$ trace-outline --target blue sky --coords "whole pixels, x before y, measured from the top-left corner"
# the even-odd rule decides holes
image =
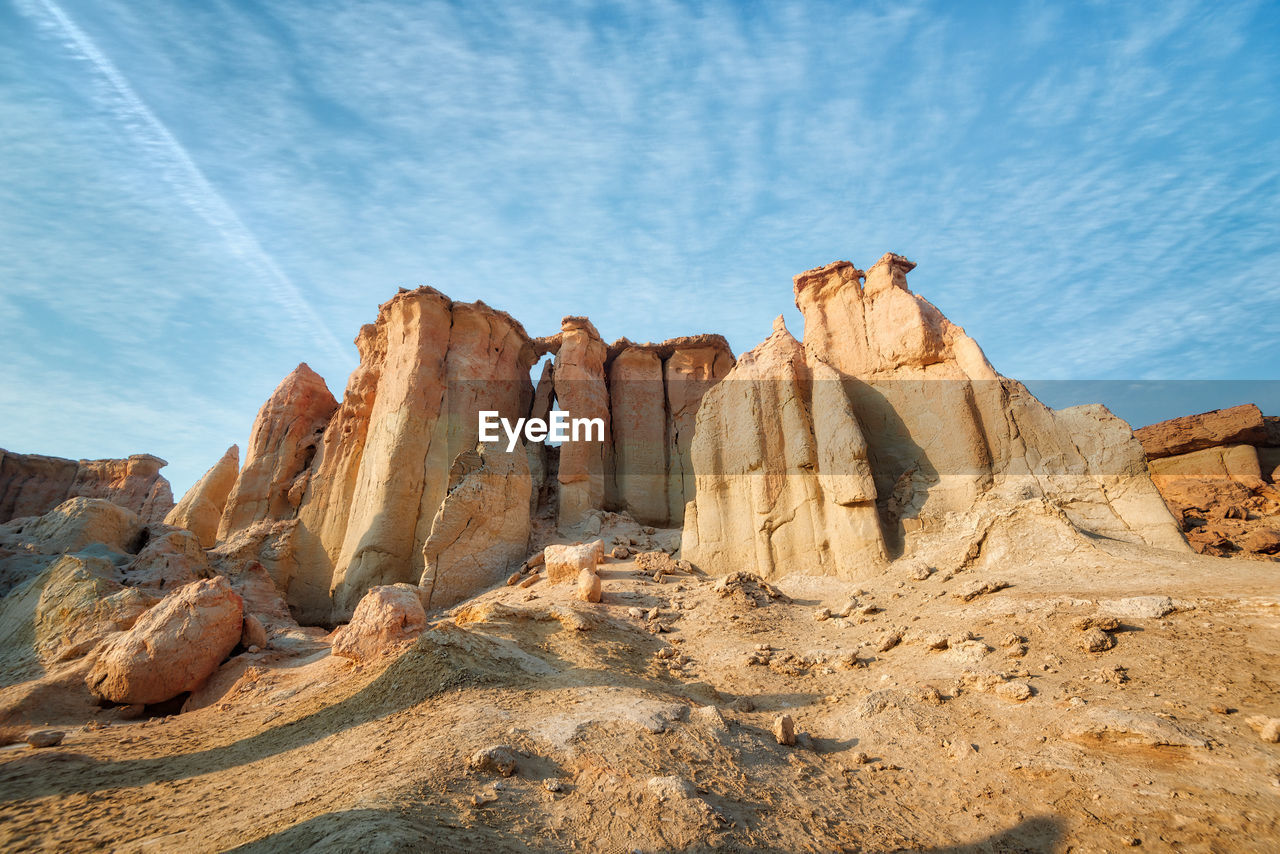
[[[1032,380],[1114,380],[1088,387],[1123,416],[1180,414],[1133,407],[1133,380],[1280,380],[1280,8],[1274,3],[506,3],[146,2],[0,0],[0,447],[75,457],[159,453],[180,493],[234,441],[244,445],[256,408],[297,361],[308,361],[339,395],[357,358],[350,339],[397,287],[424,284],[512,311],[534,335],[554,333],[563,314],[588,314],[607,338],[657,339],[705,331],[724,332],[737,353],[760,342],[780,311],[799,334],[790,276],[841,257],[865,267],[889,250],[918,262],[910,283],[976,338],[1002,373]],[[1276,392],[1276,384],[1221,391],[1197,384],[1208,406]]]

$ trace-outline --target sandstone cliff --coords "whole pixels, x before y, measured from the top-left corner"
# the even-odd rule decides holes
[[[43,515],[69,498],[78,497],[106,499],[134,511],[145,522],[160,522],[174,506],[169,482],[158,473],[167,462],[149,454],[134,455],[124,459],[72,460],[40,455],[17,454],[0,449],[0,523],[18,517]]]
[[[282,381],[258,412],[251,433],[244,464],[227,498],[218,530],[218,539],[224,539],[258,521],[284,519],[294,515],[307,485],[310,464],[316,452],[322,434],[337,404],[322,378],[303,362]]]
[[[942,531],[948,515],[968,510],[978,502],[1051,501],[1080,531],[1183,551],[1187,546],[1148,476],[1142,451],[1127,425],[1098,405],[1051,411],[1019,384],[996,373],[974,340],[906,286],[912,262],[889,253],[865,274],[846,261],[809,271],[794,278],[796,301],[806,321],[803,347],[776,324],[774,335],[740,364],[703,400],[692,445],[697,487],[684,522],[684,554],[693,562],[713,574],[748,569],[768,576],[793,571],[854,577],[876,571],[885,556],[911,552],[910,534]],[[833,515],[816,512],[834,506]]]
[[[239,447],[233,444],[219,460],[188,491],[164,519],[165,524],[189,530],[196,536],[203,547],[210,548],[216,544],[219,524],[229,494],[236,482],[239,465]]]
[[[380,308],[377,323],[363,328],[357,342],[362,361],[350,379],[343,401],[326,428],[298,514],[297,542],[299,573],[288,589],[289,604],[306,619],[329,619],[332,615],[349,616],[365,591],[374,586],[419,581],[424,569],[423,547],[447,493],[451,466],[459,454],[476,446],[478,411],[492,409],[513,420],[526,415],[533,395],[529,371],[537,355],[523,327],[508,315],[480,303],[456,303],[429,287],[402,292]]]

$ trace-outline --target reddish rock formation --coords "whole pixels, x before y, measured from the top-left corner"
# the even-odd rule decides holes
[[[219,523],[229,495],[238,478],[239,460],[239,447],[233,444],[218,462],[205,473],[188,491],[164,519],[165,524],[185,529],[194,533],[203,547],[210,548],[216,543]]]
[[[126,459],[74,460],[38,455],[17,454],[0,449],[0,522],[19,517],[43,515],[69,498],[78,497],[106,499],[131,510],[145,523],[161,521],[174,505],[169,482],[158,473],[167,462],[157,457],[146,454],[134,455]]]
[[[455,303],[432,288],[402,292],[380,308],[377,323],[363,328],[357,342],[362,362],[350,379],[343,401],[326,430],[298,516],[297,553],[298,573],[286,591],[291,607],[305,620],[325,620],[350,614],[369,587],[420,580],[424,567],[423,546],[447,493],[451,466],[460,453],[476,446],[479,410],[495,410],[514,421],[527,413],[533,393],[528,373],[537,355],[524,329],[510,316],[480,303]]]
[[[1179,519],[1192,547],[1202,553],[1226,556],[1241,554],[1272,557],[1280,552],[1280,490],[1275,485],[1280,449],[1268,447],[1273,439],[1268,429],[1273,419],[1262,416],[1257,407],[1250,404],[1152,424],[1137,431],[1147,449],[1152,478],[1175,517]],[[1167,453],[1181,448],[1197,448],[1187,452]],[[1246,438],[1255,444],[1242,443]]]
[[[243,602],[224,577],[218,577],[189,584],[171,594],[140,617],[133,627],[105,643],[85,680],[89,690],[97,697],[121,704],[148,704],[162,702],[197,687],[214,672],[239,641],[243,627]]]
[[[310,465],[328,421],[337,408],[337,403],[321,377],[303,362],[282,381],[258,412],[251,433],[244,464],[226,500],[216,539],[222,540],[258,521],[290,518],[294,515],[306,488]]]
[[[1176,418],[1134,430],[1149,460],[1180,455],[1217,446],[1236,445],[1268,445],[1268,427],[1259,408],[1252,403],[1239,406]]]

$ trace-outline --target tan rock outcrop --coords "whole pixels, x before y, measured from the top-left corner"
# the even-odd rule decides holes
[[[667,524],[682,525],[686,503],[694,497],[695,475],[692,463],[691,449],[699,407],[706,392],[729,373],[735,362],[727,341],[720,335],[704,335],[665,342],[673,348],[664,361],[664,381],[666,393],[668,453],[667,458]]]
[[[667,518],[667,418],[662,359],[653,348],[628,345],[612,359],[608,367],[612,437],[612,475],[607,505],[627,512],[640,522],[663,524]]]
[[[164,459],[148,454],[137,454],[124,459],[80,460],[76,476],[69,490],[69,497],[80,497],[105,499],[135,511],[143,523],[160,523],[174,506],[170,483],[158,473],[167,463]]]
[[[476,446],[479,410],[494,410],[513,421],[527,414],[533,392],[528,374],[536,355],[525,330],[510,316],[480,303],[455,303],[432,288],[402,292],[381,307],[376,324],[364,327],[356,341],[362,362],[351,377],[342,403],[326,430],[298,516],[296,557],[299,570],[287,589],[290,605],[303,621],[321,621],[350,614],[367,589],[389,583],[418,581],[425,567],[422,548],[448,491],[450,468],[460,453]]]
[[[532,484],[526,451],[521,443],[508,453],[502,444],[481,444],[455,459],[448,491],[432,523],[429,536],[423,546],[424,570],[419,583],[427,608],[447,607],[501,582],[522,563],[527,552],[530,529],[530,499]]]
[[[74,460],[38,455],[17,454],[0,449],[0,522],[27,516],[41,516],[72,497],[101,498],[132,510],[145,523],[161,521],[174,505],[168,481],[158,473],[166,461],[147,454],[135,455],[125,459]]]
[[[147,609],[159,601],[159,597],[123,586],[117,579],[114,565],[102,558],[79,555],[64,555],[48,569],[34,614],[35,649],[40,659],[47,663],[68,660],[85,654],[107,637],[130,628]]]
[[[927,301],[908,290],[905,274],[915,265],[900,256],[887,254],[865,274],[844,261],[796,276],[796,301],[805,318],[805,350],[834,367],[869,443],[869,459],[891,543],[898,541],[907,528],[939,524],[946,513],[962,511],[987,492],[1012,490],[1026,497],[1044,494],[1060,504],[1078,527],[1102,535],[1176,549],[1186,548],[1174,522],[1161,508],[1156,490],[1144,473],[1141,449],[1126,424],[1098,406],[1055,412],[1042,405],[1025,387],[996,373],[976,343]]]
[[[1241,552],[1272,556],[1277,550],[1273,530],[1280,530],[1280,490],[1265,478],[1258,449],[1250,445],[1230,445],[1208,448],[1180,455],[1158,458],[1150,461],[1152,477],[1173,514],[1179,519],[1193,548],[1205,554],[1228,556]]]
[[[804,348],[787,330],[780,316],[769,339],[739,358],[735,367],[702,398],[691,453],[697,491],[685,514],[682,553],[692,563],[713,575],[748,570],[768,578],[796,572],[854,578],[877,571],[885,563],[885,551],[875,504],[876,491],[867,462],[867,445],[831,367],[815,358],[807,359]]]
[[[597,540],[591,543],[566,545],[547,545],[543,552],[548,581],[553,584],[563,583],[575,581],[583,571],[594,572],[603,558],[603,543]]]
[[[559,490],[558,524],[561,529],[575,528],[585,522],[591,511],[604,506],[611,446],[609,396],[604,370],[607,348],[594,326],[585,317],[567,317],[562,320],[554,369],[554,389],[559,408],[569,412],[572,418],[603,419],[605,428],[603,440],[568,442],[560,446],[558,474]]]
[[[120,505],[105,499],[75,497],[64,502],[46,514],[24,525],[21,537],[32,551],[47,554],[75,552],[95,543],[121,554],[134,551],[143,531],[143,526],[135,513]]]
[[[1185,454],[1218,446],[1235,445],[1264,445],[1268,443],[1268,427],[1259,408],[1252,403],[1239,406],[1176,418],[1143,427],[1134,431],[1149,460]]]
[[[193,532],[180,529],[171,529],[164,526],[152,526],[146,531],[147,541],[138,553],[122,571],[122,577],[127,586],[147,589],[154,592],[168,592],[200,579],[210,577],[213,573],[204,549]]]
[[[194,533],[203,547],[210,548],[216,544],[219,523],[229,495],[237,480],[239,467],[239,447],[233,444],[218,461],[188,490],[177,504],[165,517],[164,524],[186,529]]]
[[[310,465],[330,418],[337,408],[337,403],[321,377],[302,362],[283,380],[260,409],[255,419],[242,468],[227,498],[216,537],[222,540],[258,521],[286,519],[294,516],[305,489]]]
[[[418,588],[408,584],[398,584],[374,587],[365,594],[356,607],[351,622],[336,631],[332,641],[333,654],[359,661],[368,661],[417,637],[426,628],[426,617]]]
[[[683,521],[684,507],[694,488],[690,451],[697,410],[704,393],[730,371],[734,361],[726,341],[716,334],[667,340],[660,344],[635,344],[623,338],[610,346],[606,367],[609,378],[612,443],[611,474],[604,508],[625,511],[643,524],[679,526]]]
[[[172,593],[140,617],[130,629],[105,643],[86,679],[86,685],[95,696],[121,704],[148,704],[162,702],[197,687],[214,672],[240,640],[243,627],[243,602],[224,577],[217,577],[192,583]]]

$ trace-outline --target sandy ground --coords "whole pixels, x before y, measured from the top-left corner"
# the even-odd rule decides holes
[[[1280,851],[1280,745],[1263,742],[1247,721],[1252,715],[1280,716],[1280,588],[1277,563],[1170,554],[1101,541],[1056,557],[998,554],[962,569],[917,579],[913,562],[901,560],[876,580],[853,583],[791,575],[768,587],[680,574],[655,584],[628,560],[607,563],[601,605],[574,601],[571,586],[502,587],[444,615],[416,643],[371,665],[358,666],[326,654],[261,653],[228,662],[213,704],[185,714],[123,723],[104,710],[90,723],[59,720],[69,734],[59,747],[0,749],[0,846],[7,850],[76,851],[741,851]],[[1088,653],[1079,620],[1134,608],[1116,600],[1147,595],[1170,597],[1178,609],[1162,617],[1125,615],[1109,632],[1114,648]],[[470,765],[472,754],[498,745],[508,747],[519,768],[510,778]],[[780,714],[792,715],[800,736],[795,746],[779,745],[771,729]],[[966,601],[955,594],[986,579],[1009,585]]]

